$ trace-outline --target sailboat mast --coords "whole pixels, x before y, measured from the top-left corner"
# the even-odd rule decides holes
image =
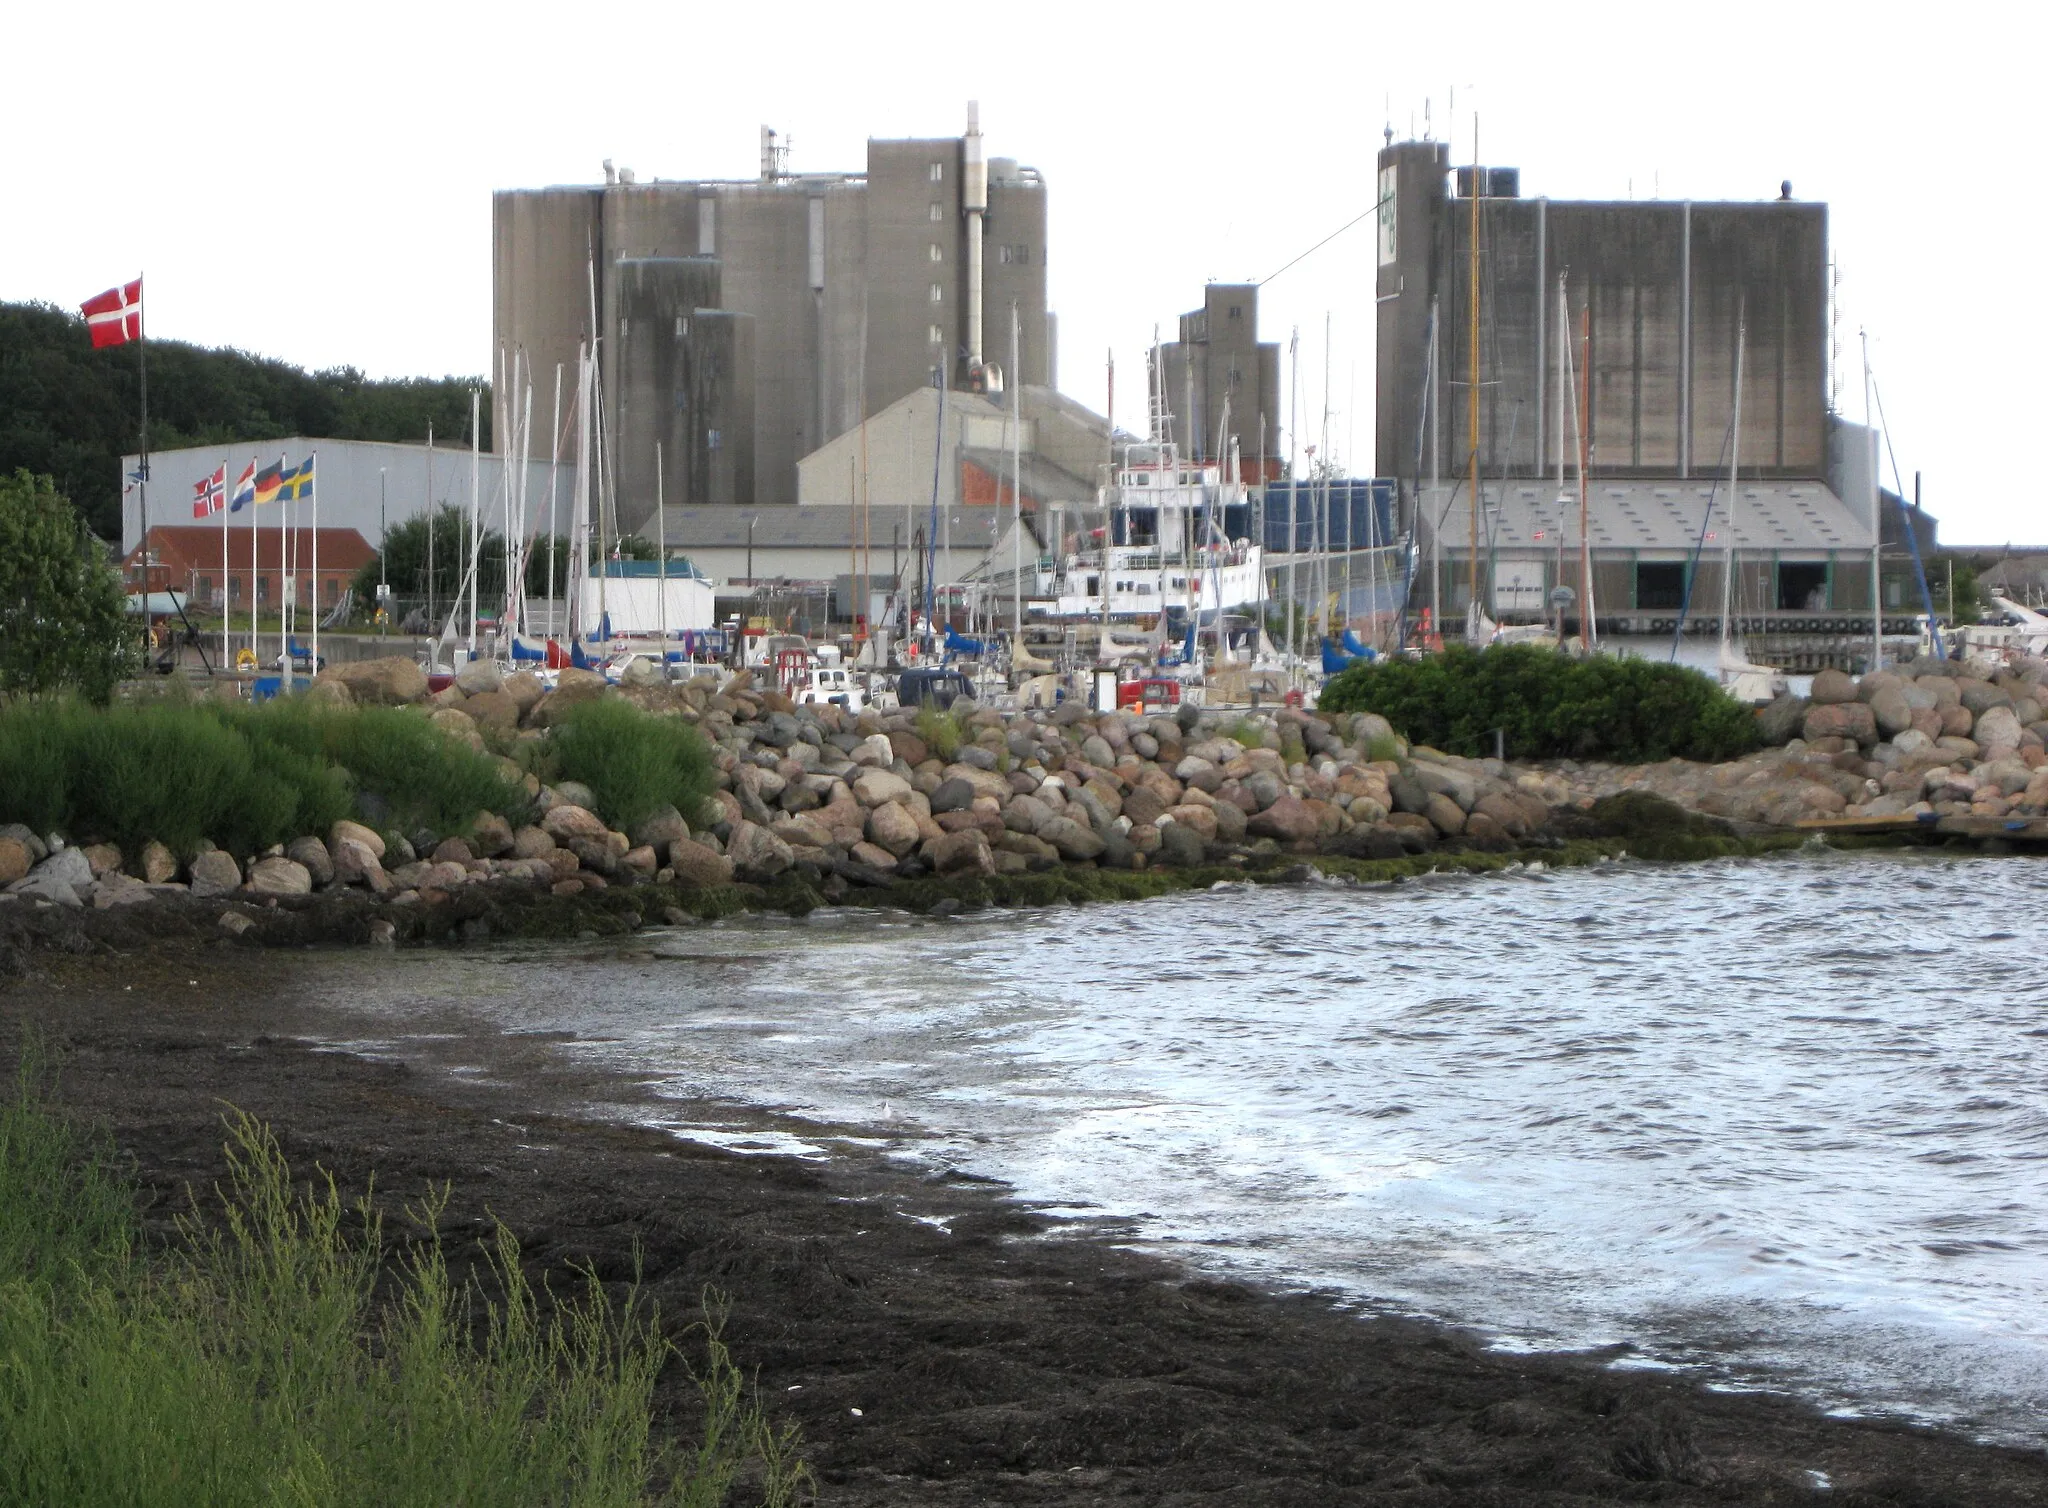
[[[1871,564],[1872,568],[1872,608],[1873,640],[1870,670],[1882,671],[1881,525],[1877,437],[1871,400],[1872,382],[1868,351],[1867,330],[1858,329],[1863,361],[1866,459],[1869,478],[1870,517],[1872,528]]]
[[[1473,127],[1474,145],[1469,189],[1470,205],[1468,260],[1468,386],[1467,398],[1468,448],[1470,470],[1469,545],[1469,619],[1476,625],[1480,611],[1479,541],[1480,497],[1479,402],[1480,366],[1480,287],[1479,282],[1480,182],[1478,117],[1475,113]]]
[[[1590,513],[1587,477],[1590,467],[1591,369],[1590,333],[1590,307],[1589,303],[1582,313],[1582,357],[1580,379],[1583,388],[1582,401],[1577,402],[1579,451],[1580,553],[1582,643],[1589,652],[1596,646],[1598,637],[1590,552]]]
[[[657,505],[656,511],[659,611],[659,629],[660,633],[658,660],[664,682],[668,680],[668,654],[669,622],[666,586],[667,582],[667,568],[665,538],[665,499],[662,443],[657,439],[656,456]]]
[[[1723,558],[1722,604],[1720,618],[1720,663],[1724,676],[1731,657],[1730,617],[1731,613],[1734,559],[1734,524],[1737,495],[1743,373],[1746,337],[1746,320],[1739,316],[1738,325],[1730,445],[1729,494],[1726,517]]]
[[[553,413],[551,428],[551,443],[548,521],[548,570],[549,634],[559,632],[556,616],[556,541],[557,525],[556,508],[561,428],[561,388],[562,366],[558,361],[555,367]]]

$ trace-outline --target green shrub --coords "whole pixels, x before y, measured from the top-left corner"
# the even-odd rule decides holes
[[[600,814],[615,830],[628,830],[669,804],[694,822],[713,787],[710,752],[696,729],[678,719],[653,716],[618,698],[602,698],[575,706],[551,735],[554,762],[563,778],[589,786]]]
[[[1688,668],[1632,657],[1598,656],[1579,658],[1538,646],[1500,646],[1481,651],[1454,645],[1441,654],[1420,659],[1393,658],[1352,665],[1326,683],[1318,703],[1323,712],[1377,712],[1414,742],[1473,757],[1492,753],[1494,729],[1502,729],[1507,755],[1518,758],[1599,758],[1639,764],[1675,757],[1706,761],[1727,760],[1755,748],[1758,742],[1754,716],[1705,675]]]
[[[947,762],[952,760],[965,737],[964,722],[951,712],[926,702],[919,707],[915,722],[916,735],[924,742],[931,756]]]
[[[139,670],[143,659],[139,620],[128,617],[121,578],[51,478],[23,470],[0,476],[0,693],[39,695],[70,689],[101,705],[108,701],[118,680]]]
[[[101,1142],[75,1132],[37,1100],[28,1080],[0,1115],[0,1500],[54,1505],[303,1504],[641,1505],[722,1503],[741,1479],[767,1504],[793,1504],[809,1481],[790,1432],[769,1427],[718,1338],[715,1300],[705,1338],[696,1449],[665,1446],[653,1433],[654,1380],[678,1351],[636,1295],[614,1304],[591,1273],[578,1296],[561,1301],[523,1276],[518,1244],[501,1224],[484,1240],[480,1280],[457,1280],[435,1230],[446,1190],[410,1212],[422,1232],[387,1263],[382,1217],[370,1202],[345,1203],[329,1178],[297,1185],[270,1132],[244,1115],[229,1117],[230,1182],[217,1209],[180,1220],[176,1245],[152,1258],[139,1237],[133,1188],[117,1176]]]

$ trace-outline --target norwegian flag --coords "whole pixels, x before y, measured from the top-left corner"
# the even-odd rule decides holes
[[[193,517],[204,518],[225,508],[227,500],[227,488],[224,461],[211,475],[202,479],[194,484]]]
[[[141,340],[143,332],[142,281],[140,277],[127,284],[111,289],[86,301],[82,307],[95,349]]]

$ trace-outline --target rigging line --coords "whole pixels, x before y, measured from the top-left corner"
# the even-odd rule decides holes
[[[1710,486],[1707,506],[1698,538],[1688,565],[1679,615],[1674,625],[1674,635],[1669,661],[1675,664],[1685,624],[1689,615],[1693,589],[1707,536],[1712,524],[1721,474],[1733,440],[1733,415],[1728,428],[1724,430],[1724,442]]]
[[[1349,221],[1263,279],[1257,280],[1254,286],[1263,287],[1300,262],[1367,218],[1373,216],[1391,200],[1392,195],[1383,197]]]

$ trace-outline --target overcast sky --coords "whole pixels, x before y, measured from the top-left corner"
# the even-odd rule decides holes
[[[1788,177],[1797,196],[1828,201],[1839,285],[1843,412],[1863,416],[1858,329],[1864,327],[1905,486],[1920,469],[1945,542],[2048,542],[2033,454],[2045,298],[2032,233],[2038,205],[2040,14],[2027,7],[1764,4],[1366,6],[741,4],[239,6],[198,0],[188,5],[13,6],[5,25],[10,79],[0,98],[0,170],[11,212],[0,224],[0,298],[76,302],[146,268],[151,334],[390,376],[483,371],[490,342],[490,191],[597,179],[605,156],[647,177],[753,176],[762,122],[792,137],[796,171],[862,168],[867,136],[958,135],[967,98],[979,98],[989,152],[1039,167],[1050,186],[1051,298],[1061,320],[1060,385],[1099,410],[1107,350],[1116,350],[1122,421],[1138,418],[1145,346],[1215,279],[1261,279],[1370,205],[1381,130],[1420,134],[1425,114],[1466,161],[1476,110],[1484,159],[1521,168],[1523,193],[1569,198],[1771,198]],[[1300,326],[1304,438],[1321,428],[1327,315],[1333,449],[1370,464],[1373,252],[1369,221],[1287,272],[1262,293],[1261,337],[1283,343]]]

